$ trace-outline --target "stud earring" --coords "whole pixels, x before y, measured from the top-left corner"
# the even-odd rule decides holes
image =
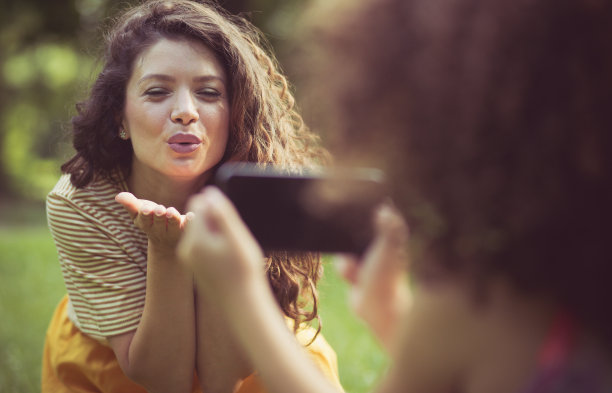
[[[124,128],[121,128],[119,132],[119,137],[123,140],[127,140],[128,138],[127,132],[126,132]]]

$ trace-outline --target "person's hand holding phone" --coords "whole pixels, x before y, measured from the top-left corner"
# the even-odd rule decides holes
[[[398,212],[388,205],[383,205],[375,212],[375,238],[361,259],[351,255],[337,255],[336,260],[336,266],[344,278],[351,283],[350,302],[354,312],[368,324],[388,351],[390,351],[399,325],[404,315],[409,309],[412,299],[407,277],[407,251],[408,229],[404,220]]]
[[[188,205],[188,210],[194,214],[194,218],[187,227],[177,249],[178,254],[182,262],[193,271],[200,288],[208,293],[210,299],[220,299],[235,294],[240,288],[241,283],[245,283],[254,278],[258,280],[265,280],[264,269],[264,256],[260,247],[240,217],[234,206],[220,190],[213,186],[208,186],[202,192],[191,199]]]

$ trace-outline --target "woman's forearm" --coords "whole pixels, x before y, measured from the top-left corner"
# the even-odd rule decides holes
[[[151,392],[190,392],[192,388],[195,359],[195,317],[193,276],[177,260],[175,249],[186,219],[173,207],[166,208],[151,201],[136,198],[133,194],[125,192],[117,195],[115,199],[125,208],[133,219],[136,226],[146,233],[149,240],[147,250],[147,276],[145,305],[138,328],[133,334],[110,340],[123,370],[130,378],[146,387]]]
[[[237,382],[245,378],[253,372],[244,350],[236,341],[236,337],[231,330],[226,317],[218,305],[211,301],[199,291],[196,285],[196,340],[197,344],[196,367],[202,391],[209,393],[223,393],[233,391]]]
[[[191,274],[176,262],[173,255],[160,255],[150,248],[149,253],[145,307],[139,326],[130,344],[127,354],[127,375],[153,392],[190,392],[193,382],[195,355],[195,322],[193,280]]]

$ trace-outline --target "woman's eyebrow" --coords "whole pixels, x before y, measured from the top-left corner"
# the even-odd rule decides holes
[[[217,80],[223,83],[224,84],[226,83],[225,78],[215,75],[204,75],[194,78],[195,83],[196,82],[205,82],[213,80]]]
[[[152,79],[166,81],[170,82],[175,81],[175,80],[176,79],[169,75],[163,74],[149,74],[145,75],[137,81],[137,85],[140,85],[145,82]]]
[[[137,85],[140,85],[145,82],[152,79],[170,82],[174,82],[175,78],[169,75],[163,74],[147,74],[141,78],[137,81]],[[215,75],[204,75],[193,78],[194,82],[205,82],[213,80],[218,80],[224,84],[226,83],[225,78]]]

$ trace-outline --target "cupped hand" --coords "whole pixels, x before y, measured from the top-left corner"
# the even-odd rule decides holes
[[[178,253],[180,260],[193,271],[200,287],[212,293],[217,297],[221,294],[230,291],[251,279],[264,279],[263,261],[264,257],[262,250],[244,223],[233,205],[220,190],[213,186],[209,186],[190,200],[187,208],[195,214],[178,245]]]
[[[183,230],[190,215],[182,215],[173,207],[167,207],[148,200],[136,198],[133,194],[126,192],[121,192],[115,198],[128,212],[134,221],[135,225],[143,231],[148,236],[149,242],[158,248],[165,248],[174,251]]]
[[[389,349],[394,341],[397,327],[412,303],[412,299],[407,280],[407,256],[408,229],[405,222],[399,213],[392,206],[385,205],[377,210],[375,217],[376,237],[361,260],[357,260],[354,256],[344,255],[336,257],[336,266],[345,279],[351,283],[350,303],[355,313],[367,323],[385,346]]]

